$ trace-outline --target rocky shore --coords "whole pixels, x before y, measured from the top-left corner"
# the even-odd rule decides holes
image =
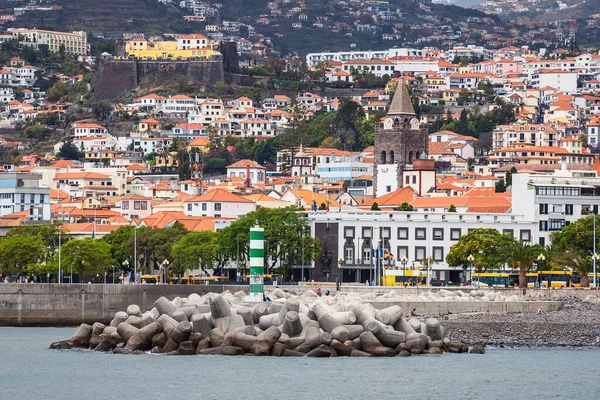
[[[446,328],[448,336],[471,345],[479,343],[494,346],[520,346],[543,347],[572,346],[576,347],[585,346],[600,346],[600,305],[570,297],[553,299],[565,302],[562,310],[543,313],[478,313],[446,315],[439,318]]]

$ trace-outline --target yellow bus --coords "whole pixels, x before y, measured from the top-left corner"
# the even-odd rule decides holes
[[[485,272],[481,273],[472,273],[472,281],[477,282],[477,285],[484,287],[507,288],[519,286],[519,273],[499,272]],[[526,275],[527,287],[535,288],[535,283],[538,279],[538,273],[527,273]]]
[[[427,277],[428,273],[425,268],[421,270],[418,266],[417,268],[395,269],[384,268],[384,273],[383,282],[384,286],[425,286],[427,283]]]
[[[575,283],[573,281],[573,274],[577,277],[575,280],[578,285],[580,280],[578,274],[571,271],[540,271],[538,276],[538,280],[540,283],[540,287],[546,288],[569,287],[575,287]]]
[[[186,276],[181,278],[177,277],[171,277],[169,280],[169,284],[198,285],[213,282],[220,282],[229,280],[226,276],[222,276],[200,277]]]

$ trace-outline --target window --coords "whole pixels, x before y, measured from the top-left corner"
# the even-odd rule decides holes
[[[354,238],[354,227],[345,227],[344,230],[344,237],[347,238]]]
[[[362,235],[363,239],[370,239],[372,236],[372,228],[368,227],[363,227],[362,230]]]
[[[566,204],[565,207],[565,214],[568,215],[573,215],[573,205],[571,204]]]
[[[202,203],[201,206],[202,211],[207,211],[207,203]]]
[[[191,212],[192,210],[192,203],[188,203],[187,206],[187,210]]]
[[[502,234],[509,235],[512,237],[514,236],[514,230],[512,229],[503,229]]]
[[[140,210],[141,206],[140,203],[140,201],[134,201],[134,210]]]
[[[354,252],[353,248],[349,247],[347,248],[345,248],[345,263],[353,264],[354,263],[353,258],[353,252]]]
[[[562,229],[565,225],[565,220],[561,219],[550,219],[548,222],[550,232],[551,231],[557,231]]]
[[[417,183],[416,175],[413,175],[412,178],[412,183],[415,184]]]
[[[407,185],[410,184],[410,176],[407,175],[405,181],[405,182]]]
[[[541,246],[545,246],[545,239],[544,237],[540,237],[539,239],[539,243]]]
[[[539,204],[539,214],[542,215],[547,215],[548,213],[548,204],[541,204],[543,203]]]
[[[362,257],[363,263],[369,263],[371,259],[371,249],[363,249],[362,252]]]
[[[426,247],[415,247],[415,260],[420,262],[426,258]]]
[[[443,240],[444,238],[444,229],[442,228],[434,228],[433,231],[433,240]]]
[[[392,186],[388,185],[386,187],[386,192],[391,192],[391,187]]]
[[[215,203],[214,206],[214,210],[217,211],[221,211],[221,203]]]
[[[548,231],[548,221],[539,221],[539,230],[542,231]]]
[[[415,239],[418,240],[426,240],[426,228],[415,228]]]
[[[384,227],[386,228],[381,228],[381,234],[383,239],[390,239],[391,235],[390,228],[388,227]]]
[[[404,257],[409,258],[408,250],[408,246],[398,246],[397,248],[396,261],[398,261]]]
[[[404,228],[400,227],[397,232],[398,236],[398,240],[408,240],[408,228]]]
[[[529,230],[520,230],[520,240],[526,242],[530,242],[531,240],[531,231]]]
[[[148,203],[146,201],[142,201],[144,202],[141,202],[141,210],[147,210]]]
[[[461,229],[459,228],[451,228],[450,233],[450,239],[453,240],[459,240],[461,236]]]
[[[121,208],[124,210],[128,210],[129,208],[129,202],[127,201],[125,201],[121,203]]]
[[[443,262],[444,260],[444,248],[442,247],[434,247],[432,248],[433,256],[434,260],[438,262]]]

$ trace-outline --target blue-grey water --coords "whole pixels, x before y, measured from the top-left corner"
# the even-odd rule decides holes
[[[158,355],[115,355],[76,350],[67,351],[47,350],[51,342],[70,338],[75,328],[0,328],[0,400],[17,399],[95,399],[145,399],[276,399],[280,400],[303,399],[510,399],[600,399],[600,349],[490,349],[486,355],[450,354],[401,358],[334,358],[328,359],[203,356],[173,357]]]

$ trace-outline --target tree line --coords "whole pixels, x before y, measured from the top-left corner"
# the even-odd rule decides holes
[[[188,231],[182,224],[176,223],[169,227],[162,228],[123,226],[99,239],[94,238],[76,239],[64,233],[59,236],[60,225],[56,223],[46,225],[28,226],[13,228],[0,241],[0,270],[4,277],[38,276],[37,282],[46,282],[48,274],[53,278],[49,281],[57,281],[59,266],[59,240],[61,269],[69,276],[71,271],[77,275],[80,282],[91,280],[97,275],[112,274],[113,266],[116,275],[133,271],[137,262],[137,272],[152,274],[163,266],[168,266],[168,276],[183,276],[188,270],[197,269],[220,271],[223,267],[238,265],[242,273],[248,268],[249,256],[249,229],[258,223],[265,231],[265,271],[287,275],[292,271],[293,265],[312,262],[321,253],[320,242],[311,237],[307,220],[297,207],[289,207],[278,209],[262,208],[235,221],[225,228],[218,231]]]
[[[446,257],[446,261],[449,266],[460,268],[466,271],[471,268],[479,273],[489,270],[499,270],[506,266],[519,271],[519,286],[524,289],[527,285],[526,278],[527,272],[538,270],[571,270],[579,273],[581,277],[581,287],[589,287],[589,276],[593,270],[593,256],[594,218],[596,218],[596,236],[600,239],[600,218],[596,216],[588,216],[580,219],[551,234],[551,244],[546,246],[517,239],[511,234],[503,234],[492,228],[478,228],[471,231],[461,237],[456,244],[452,246]]]

